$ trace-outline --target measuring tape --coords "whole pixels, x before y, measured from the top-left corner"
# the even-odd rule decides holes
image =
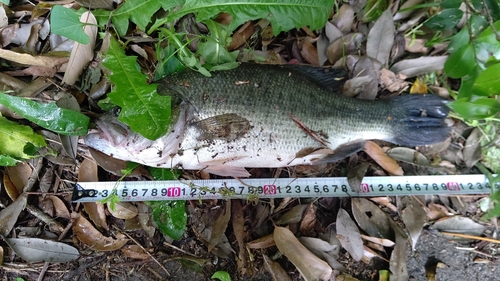
[[[80,182],[75,185],[72,198],[73,202],[94,202],[103,200],[114,194],[122,201],[193,200],[216,199],[249,199],[299,197],[366,197],[412,195],[448,195],[487,194],[492,193],[492,189],[485,175],[440,175],[432,176],[364,177],[359,190],[351,190],[346,178],[261,178],[239,179],[191,180],[152,181],[88,182]],[[496,183],[493,191],[500,191],[500,184]]]

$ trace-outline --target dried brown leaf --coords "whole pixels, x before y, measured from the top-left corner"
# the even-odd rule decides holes
[[[255,31],[255,26],[252,21],[248,21],[235,32],[232,36],[232,40],[228,48],[229,51],[235,50],[247,42],[247,40],[251,38]]]
[[[69,109],[80,112],[80,106],[76,98],[72,95],[66,92],[59,92],[58,94],[59,98],[56,102],[57,105],[62,108]],[[68,155],[74,159],[76,159],[78,139],[78,136],[59,135],[63,148]]]
[[[377,144],[372,141],[366,141],[365,148],[364,146],[364,151],[386,171],[392,175],[398,175],[400,176],[404,174],[403,170],[396,161],[387,155]]]
[[[8,50],[0,49],[0,57],[5,59],[11,61],[21,64],[27,65],[31,65],[47,67],[59,67],[64,63],[68,61],[68,58],[61,57],[39,56],[34,56],[27,54],[23,54]]]
[[[406,90],[408,87],[408,82],[405,81],[406,77],[404,75],[400,74],[396,75],[391,71],[383,67],[380,71],[380,85],[384,88],[391,92],[400,92]]]
[[[227,200],[223,212],[216,218],[212,218],[215,219],[215,223],[213,225],[212,231],[210,236],[208,240],[208,248],[210,252],[221,240],[225,232],[231,217],[231,200]]]
[[[123,234],[117,234],[115,239],[111,237],[106,237],[93,226],[88,220],[78,213],[75,213],[71,216],[74,217],[73,226],[72,228],[75,235],[80,241],[94,250],[101,251],[111,251],[119,249],[123,247],[128,241]]]
[[[121,247],[121,251],[124,255],[125,256],[133,259],[146,260],[150,259],[150,257],[140,246],[136,245],[127,245],[122,248]]]
[[[454,216],[452,217],[443,218],[435,222],[431,227],[431,229],[446,232],[450,232],[478,236],[482,235],[486,227],[480,224],[469,218],[460,216]]]
[[[129,202],[117,202],[114,209],[108,208],[108,210],[115,218],[122,219],[131,219],[137,216],[138,215],[138,211],[136,206],[135,206]]]
[[[368,33],[366,47],[366,52],[369,57],[376,59],[385,66],[388,64],[390,54],[394,41],[395,27],[390,9],[385,10],[381,16],[377,19],[375,23]]]
[[[344,249],[349,252],[352,258],[356,261],[360,261],[363,255],[364,250],[363,246],[363,242],[360,235],[358,227],[348,214],[344,209],[340,209],[337,216],[336,225],[336,229],[337,235]]]
[[[292,280],[288,274],[281,266],[279,263],[272,260],[266,255],[263,255],[264,261],[264,267],[271,275],[273,279],[273,280],[277,280],[290,281]]]
[[[53,207],[55,217],[64,218],[69,220],[70,218],[70,214],[68,209],[64,202],[58,197],[53,195],[49,195],[44,198],[44,201],[50,201],[50,205]]]
[[[430,56],[426,57],[421,57],[414,59],[403,60],[396,63],[389,69],[395,73],[399,73],[407,76],[408,77],[412,77],[424,74],[443,69],[445,63],[448,57],[448,56]]]
[[[280,225],[284,225],[292,223],[297,223],[301,220],[304,213],[308,206],[307,204],[302,204],[304,205],[297,205],[293,207],[282,215],[275,223]]]
[[[275,243],[273,234],[269,234],[269,235],[264,236],[255,240],[246,243],[246,247],[250,249],[261,249],[270,247],[275,245]]]
[[[408,260],[407,251],[407,239],[396,232],[396,243],[390,257],[390,273],[391,271],[390,280],[393,281],[408,281],[409,279],[408,271],[407,266],[407,258]]]
[[[27,185],[28,181],[33,169],[31,167],[26,161],[20,163],[15,166],[11,166],[5,167],[6,175],[8,175],[10,179],[19,193],[20,194],[23,190],[26,185]],[[11,199],[15,200],[15,197]]]
[[[313,45],[308,38],[304,38],[306,39],[299,40],[298,43],[299,48],[302,56],[308,63],[315,66],[319,66],[318,53],[317,49]]]
[[[356,221],[360,227],[362,229],[370,236],[375,237],[391,239],[393,238],[393,232],[390,228],[390,224],[388,216],[373,203],[367,199],[361,198],[352,198],[351,202],[352,206],[352,212]]]
[[[89,36],[90,40],[88,44],[82,44],[78,42],[74,43],[73,47],[68,64],[67,69],[63,78],[62,82],[72,86],[76,81],[83,70],[88,63],[93,59],[94,55],[93,51],[95,46],[95,42],[97,34],[97,20],[91,12],[85,12],[80,16],[80,21],[87,24],[83,28],[84,32]]]
[[[0,211],[0,236],[6,237],[12,229],[17,221],[18,217],[22,210],[26,207],[27,199],[27,195],[23,193],[12,203],[4,209]]]
[[[303,235],[314,235],[315,231],[314,228],[316,224],[317,221],[316,214],[317,207],[316,206],[312,201],[309,205],[308,203],[307,209],[305,211],[299,227],[300,231]]]
[[[351,5],[347,4],[343,4],[334,16],[332,22],[343,34],[346,34],[350,32],[354,21],[354,10]]]
[[[385,247],[393,247],[395,243],[392,241],[388,239],[373,237],[361,234],[362,239],[377,244],[381,245]]]
[[[333,271],[329,265],[304,247],[293,234],[289,229],[282,227],[276,227],[274,231],[274,238],[277,248],[294,264],[305,280],[327,280],[332,276]]]
[[[20,192],[7,174],[6,173],[3,177],[3,187],[4,187],[6,192],[10,199],[15,200],[18,198],[22,191],[22,189]]]
[[[412,249],[415,250],[416,245],[426,222],[426,212],[422,205],[418,202],[415,198],[411,197],[411,202],[402,212],[401,216],[404,223],[405,223],[406,229],[410,236],[412,245]]]

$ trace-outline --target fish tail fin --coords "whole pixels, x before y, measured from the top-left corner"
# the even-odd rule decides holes
[[[412,146],[427,145],[444,141],[449,137],[450,129],[444,121],[448,114],[450,109],[446,104],[447,100],[435,95],[430,95],[412,94],[410,95],[403,95],[390,99],[391,106],[393,109],[393,114],[391,122],[394,126],[393,136],[392,142],[405,146]]]

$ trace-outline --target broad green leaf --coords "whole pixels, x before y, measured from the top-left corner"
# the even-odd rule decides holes
[[[439,5],[444,9],[455,8],[459,8],[462,3],[462,0],[445,0]]]
[[[456,26],[458,22],[459,22],[463,15],[463,11],[457,8],[450,9],[445,9],[440,12],[432,17],[423,24],[432,29],[439,30],[443,30],[450,29]]]
[[[473,91],[474,94],[482,96],[492,96],[500,94],[500,63],[495,64],[489,67],[480,74],[474,82]]]
[[[387,9],[388,5],[388,1],[382,0],[369,0],[364,8],[363,18],[362,21],[365,22],[372,22],[378,19],[383,12]]]
[[[80,21],[80,17],[74,10],[70,9],[64,7],[59,5],[55,5],[51,11],[51,16],[50,20],[51,32],[68,38],[78,42],[82,44],[87,44],[90,40],[89,36],[83,31],[84,24]]]
[[[39,156],[35,154],[39,148],[47,146],[44,138],[40,135],[35,133],[31,127],[19,124],[9,120],[4,117],[0,116],[0,166],[6,166],[10,163],[15,163],[15,159],[27,159]],[[26,150],[25,148],[31,148]]]
[[[454,52],[463,46],[470,42],[470,36],[468,27],[471,26],[473,36],[477,36],[488,26],[486,21],[484,17],[473,14],[469,19],[469,23],[460,30],[452,39],[449,44],[447,49],[450,54]]]
[[[493,43],[498,40],[496,40],[496,36],[491,26],[490,26],[484,30],[478,37],[477,40],[483,42],[488,42]],[[500,30],[500,20],[494,23],[493,26],[495,29],[496,30]]]
[[[461,78],[461,83],[457,99],[466,100],[471,100],[474,96],[472,89],[475,81],[482,71],[482,69],[478,66],[480,65],[476,65],[473,70],[466,75]]]
[[[175,180],[179,178],[180,174],[181,174],[179,170],[173,169],[162,168],[148,167],[148,169],[150,173],[154,180]]]
[[[40,103],[24,98],[12,96],[0,92],[0,103],[14,111],[30,121],[44,128],[63,135],[77,135],[79,136],[87,134],[89,121],[89,117],[72,110],[60,108],[53,102],[49,103]]]
[[[469,27],[465,26],[456,34],[455,35],[451,40],[447,48],[447,51],[451,54],[458,50],[460,48],[470,43],[470,38],[468,28]]]
[[[216,271],[211,277],[211,279],[219,279],[221,281],[231,281],[231,279],[229,273],[225,271]]]
[[[457,100],[447,105],[465,119],[470,120],[474,120],[487,118],[492,116],[500,112],[500,105],[498,101],[494,99],[490,98],[481,98],[471,102],[463,100]]]
[[[463,46],[454,53],[450,55],[450,56],[447,60],[444,65],[444,69],[447,75],[453,78],[460,78],[468,74],[476,65],[476,61],[474,55],[474,47],[469,44]]]
[[[226,0],[186,0],[181,9],[172,12],[164,19],[159,19],[148,32],[151,33],[163,24],[172,22],[187,14],[194,13],[198,21],[204,21],[214,17],[223,12],[231,14],[233,18],[228,28],[229,32],[249,20],[262,19],[269,19],[275,36],[282,31],[308,26],[314,30],[323,27],[329,16],[333,7],[335,0],[284,0],[280,1],[270,0],[246,0],[242,1]]]
[[[227,46],[226,42],[230,34],[228,33],[227,26],[222,25],[212,20],[204,21],[210,32],[210,36],[205,37],[205,40],[199,43],[198,44],[198,53],[205,59],[206,63],[214,65],[218,65],[226,63],[235,62],[239,51],[229,52],[226,47]]]
[[[0,154],[0,166],[13,166],[17,165],[20,161],[13,158],[9,156]]]
[[[150,203],[151,207],[154,221],[155,221],[162,233],[170,237],[175,240],[178,240],[183,234],[185,230],[187,221],[187,215],[185,209],[185,201],[155,201]]]
[[[145,31],[148,24],[150,23],[153,16],[160,8],[163,8],[166,12],[173,8],[180,5],[185,1],[181,0],[171,0],[167,1],[155,0],[126,0],[117,10],[113,12],[111,18],[120,36],[125,36],[129,24],[129,20],[135,23],[141,30]]]
[[[113,103],[121,107],[121,111],[119,117],[119,121],[128,125],[131,129],[149,139],[154,140],[166,133],[170,122],[170,96],[161,96],[156,92],[157,85],[153,84],[147,84],[145,75],[140,72],[136,62],[136,57],[130,56],[126,56],[120,45],[116,40],[112,39],[105,59],[103,63],[112,73],[109,78],[115,86],[113,91],[107,95]]]

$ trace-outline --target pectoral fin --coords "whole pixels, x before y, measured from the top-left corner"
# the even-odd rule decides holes
[[[250,127],[249,121],[245,118],[236,114],[232,113],[223,114],[207,118],[193,123],[193,126],[198,129],[199,133],[198,140],[203,141],[209,141],[219,139],[230,141],[236,140],[244,135],[249,131]]]
[[[358,152],[362,150],[364,146],[366,141],[364,140],[357,140],[353,142],[352,142],[342,145],[335,149],[333,153],[315,161],[314,161],[313,165],[319,164],[330,163],[339,161],[352,155],[353,154]]]

